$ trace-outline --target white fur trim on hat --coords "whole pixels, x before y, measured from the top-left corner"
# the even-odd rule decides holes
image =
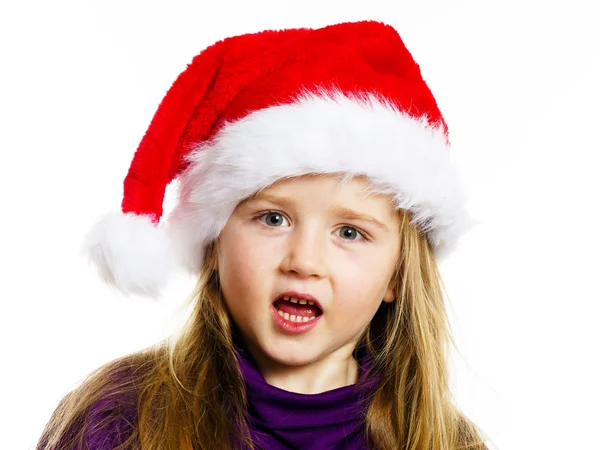
[[[339,93],[302,94],[295,102],[258,110],[239,120],[225,125],[210,142],[200,144],[188,157],[190,165],[180,178],[180,198],[168,221],[167,230],[183,263],[194,273],[198,271],[206,244],[217,238],[238,203],[282,178],[309,174],[342,173],[368,176],[376,192],[392,194],[397,208],[412,211],[412,223],[426,234],[439,259],[450,253],[459,237],[475,223],[465,212],[465,200],[456,171],[452,164],[443,128],[434,126],[424,117],[413,117],[373,95],[348,97]]]

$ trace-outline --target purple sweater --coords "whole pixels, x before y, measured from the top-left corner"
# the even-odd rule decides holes
[[[374,380],[367,383],[364,366],[360,368],[361,383],[339,388],[318,394],[299,394],[286,391],[267,384],[249,353],[241,347],[239,362],[245,379],[249,404],[249,425],[253,441],[263,450],[305,449],[340,449],[352,450],[367,449],[362,423],[362,414],[365,396],[374,385]],[[359,361],[364,365],[366,358],[359,356]]]
[[[252,358],[243,345],[238,345],[240,366],[246,383],[248,399],[249,426],[252,438],[258,448],[265,450],[302,449],[342,449],[353,450],[366,449],[361,418],[362,414],[360,405],[364,395],[374,386],[374,379],[367,382],[364,366],[360,369],[361,380],[365,382],[313,395],[293,393],[268,385]],[[85,444],[80,450],[106,450],[113,449],[126,440],[133,430],[136,420],[135,399],[107,398],[93,408],[88,418],[91,425],[86,431]],[[107,418],[110,422],[110,426],[97,430],[93,427],[94,423]],[[366,364],[365,358],[359,356],[360,364]],[[38,449],[42,447],[43,437],[38,444]],[[60,444],[55,450],[63,448]]]

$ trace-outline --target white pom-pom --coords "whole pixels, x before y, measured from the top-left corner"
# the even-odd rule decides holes
[[[175,265],[173,250],[170,240],[164,231],[152,223],[150,217],[127,213],[117,212],[108,214],[95,224],[87,235],[84,241],[83,252],[98,270],[104,281],[126,295],[133,294],[156,297],[167,283],[169,276]]]

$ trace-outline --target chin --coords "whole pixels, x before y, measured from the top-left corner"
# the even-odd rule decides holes
[[[317,358],[313,355],[291,355],[287,354],[285,355],[267,355],[273,361],[283,365],[290,366],[303,366],[312,362]]]
[[[319,354],[314,347],[312,349],[308,349],[306,345],[299,342],[290,341],[283,339],[277,339],[267,346],[260,346],[260,352],[268,359],[279,364],[290,366],[300,366],[308,364],[318,359]]]

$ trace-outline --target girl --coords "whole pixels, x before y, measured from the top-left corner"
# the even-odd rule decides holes
[[[472,223],[465,212],[464,198],[450,160],[446,124],[416,64],[392,26],[368,21],[311,29],[268,31],[225,39],[199,53],[168,91],[138,148],[124,183],[123,212],[106,216],[88,235],[87,248],[105,280],[125,293],[158,294],[176,262],[199,275],[190,318],[181,331],[171,339],[103,366],[60,402],[41,438],[37,449],[408,449],[485,449],[478,430],[453,403],[449,390],[446,358],[450,337],[437,261],[448,253]],[[179,201],[165,226],[158,228],[166,185],[176,178],[180,183]]]

